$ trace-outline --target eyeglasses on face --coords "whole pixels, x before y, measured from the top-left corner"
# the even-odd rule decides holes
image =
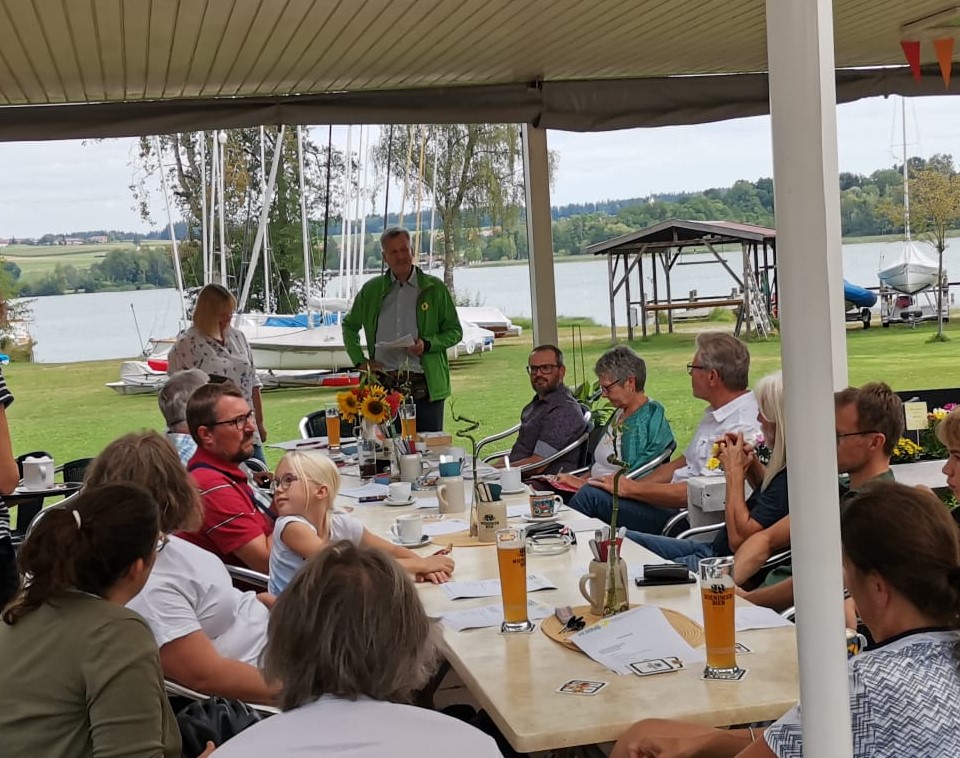
[[[273,493],[279,491],[283,492],[287,491],[293,483],[301,480],[296,474],[286,474],[278,479],[275,478],[270,481],[270,488]]]
[[[838,432],[837,431],[835,435],[838,446],[841,440],[841,439],[846,437],[866,435],[875,434],[879,434],[878,430],[864,430],[866,431],[844,432]]]
[[[688,375],[692,375],[694,370],[702,370],[707,371],[711,370],[707,366],[691,363],[686,364],[686,368]]]
[[[601,394],[608,395],[612,388],[623,383],[624,380],[616,380],[605,385],[601,383],[600,386]]]
[[[251,411],[246,414],[230,419],[213,422],[206,426],[213,427],[223,425],[233,425],[238,430],[243,430],[246,425],[253,422],[254,416],[254,411]]]
[[[558,364],[542,364],[538,365],[529,365],[525,368],[528,374],[533,375],[540,373],[547,374],[551,373],[558,368]]]

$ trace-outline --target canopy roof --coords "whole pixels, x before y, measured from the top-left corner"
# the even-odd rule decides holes
[[[0,140],[125,135],[273,123],[527,122],[550,128],[594,130],[708,121],[767,112],[764,0],[612,0],[596,5],[577,0],[231,0],[86,0],[0,0]],[[897,69],[844,72],[837,83],[840,101],[878,94],[932,94],[944,92],[934,67],[919,85],[906,74],[899,45],[901,25],[940,10],[944,0],[845,0],[834,5],[837,68],[891,66]]]
[[[776,231],[768,228],[746,223],[723,221],[691,221],[671,219],[637,231],[588,246],[585,252],[595,255],[621,254],[625,252],[661,249],[665,247],[681,247],[693,245],[753,242],[772,245],[775,241]]]

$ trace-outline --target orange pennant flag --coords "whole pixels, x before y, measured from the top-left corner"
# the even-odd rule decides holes
[[[946,37],[948,38],[934,39],[933,43],[938,61],[942,77],[945,83],[945,88],[949,88],[951,75],[954,41],[953,37]]]
[[[920,57],[920,43],[918,40],[914,41],[901,40],[900,43],[904,54],[914,76],[915,80],[919,82],[921,78]]]

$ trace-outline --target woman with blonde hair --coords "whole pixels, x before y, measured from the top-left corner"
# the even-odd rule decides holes
[[[154,430],[122,436],[106,447],[90,466],[85,481],[86,487],[123,481],[136,483],[151,492],[160,505],[160,529],[165,538],[152,572],[141,593],[127,604],[148,623],[158,645],[164,676],[200,692],[254,702],[271,702],[274,690],[268,686],[255,666],[265,643],[271,596],[236,590],[223,563],[217,556],[177,536],[176,532],[198,528],[202,520],[202,506],[195,484],[180,462],[172,445]]]
[[[438,638],[424,612],[416,590],[395,561],[381,551],[342,541],[328,544],[303,567],[277,602],[271,617],[263,663],[266,677],[282,683],[278,701],[283,712],[251,727],[220,746],[215,755],[224,758],[271,755],[348,755],[354,758],[380,758],[385,755],[407,758],[455,753],[460,758],[501,758],[493,739],[465,723],[444,714],[411,705],[414,693],[425,686],[439,661]]]
[[[250,347],[244,335],[230,324],[237,305],[234,295],[220,284],[208,284],[200,291],[193,312],[193,325],[182,333],[168,355],[168,375],[187,369],[195,368],[206,372],[211,378],[231,381],[239,387],[255,415],[256,426],[254,456],[264,461],[262,444],[267,438],[260,393],[261,383],[257,375]]]
[[[695,572],[700,558],[732,555],[749,536],[769,527],[788,515],[786,460],[786,432],[783,411],[783,388],[781,371],[760,379],[754,389],[759,411],[758,418],[765,443],[772,451],[768,464],[762,464],[756,456],[754,440],[745,440],[743,433],[729,434],[717,442],[717,456],[726,480],[725,524],[711,543],[628,531],[627,536],[663,558],[685,564]],[[744,495],[747,481],[754,491],[748,499]]]
[[[333,505],[340,487],[340,476],[335,464],[326,456],[312,451],[292,451],[285,454],[277,466],[273,483],[275,507],[279,515],[275,525],[270,561],[270,593],[280,595],[307,558],[318,553],[325,545],[342,540],[378,549],[393,557],[403,568],[421,580],[441,583],[448,580],[454,569],[454,561],[446,555],[421,557],[407,548],[392,544],[366,530],[360,521],[345,513],[334,511]]]

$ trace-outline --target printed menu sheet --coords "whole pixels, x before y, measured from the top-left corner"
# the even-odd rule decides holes
[[[499,597],[501,593],[499,578],[473,581],[453,581],[441,585],[441,590],[452,600],[466,598]],[[530,573],[527,577],[527,591],[532,592],[547,589],[557,589],[556,585],[538,574]]]

